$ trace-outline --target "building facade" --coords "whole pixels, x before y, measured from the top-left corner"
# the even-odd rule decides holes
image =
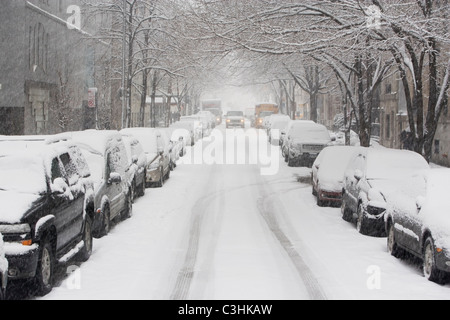
[[[97,106],[108,106],[112,95],[110,85],[103,86],[99,76],[107,70],[109,62],[99,65],[99,57],[103,57],[108,49],[107,45],[92,40],[87,31],[68,24],[83,18],[77,9],[83,4],[78,0],[7,0],[2,2],[2,9],[0,13],[0,44],[1,48],[0,63],[0,135],[28,135],[49,134],[95,127],[98,114]],[[89,99],[89,93],[91,88],[97,88],[94,104]]]

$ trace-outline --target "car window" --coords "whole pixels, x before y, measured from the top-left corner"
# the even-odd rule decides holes
[[[106,173],[108,178],[113,171],[122,175],[124,174],[127,167],[127,159],[125,147],[121,148],[118,144],[108,151],[107,156]]]
[[[80,176],[84,178],[89,177],[91,173],[87,161],[83,155],[82,151],[79,148],[75,147],[71,147],[70,150],[70,156],[74,164],[77,168],[77,171]]]
[[[60,162],[58,158],[54,158],[52,159],[51,170],[51,181],[52,183],[58,178],[62,178],[65,182],[66,180],[61,167]]]
[[[62,163],[70,186],[74,185],[78,182],[79,178],[79,176],[78,171],[76,166],[73,162],[69,154],[65,153],[60,156],[60,159]]]

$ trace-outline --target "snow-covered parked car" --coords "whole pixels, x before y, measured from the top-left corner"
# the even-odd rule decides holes
[[[156,185],[158,187],[162,187],[165,180],[169,179],[170,175],[170,158],[169,147],[165,142],[159,130],[152,128],[128,128],[120,130],[122,134],[135,136],[142,144],[146,157],[146,186]]]
[[[127,157],[127,152],[121,135],[118,131],[112,130],[85,130],[87,131],[72,132],[68,134],[81,150],[86,159],[91,171],[94,187],[94,198],[95,216],[93,228],[95,237],[102,237],[109,233],[112,221],[124,219],[130,217],[132,213],[133,196],[130,183],[132,173],[128,171],[129,165],[129,161]]]
[[[417,153],[405,150],[399,150],[380,147],[376,148],[361,148],[350,162],[345,174],[341,210],[343,219],[347,221],[356,221],[357,230],[364,235],[385,236],[384,214],[390,198],[398,192],[409,187],[408,179],[415,176],[421,172],[429,170],[429,165],[423,157]]]
[[[176,162],[179,160],[180,156],[180,151],[181,147],[180,140],[176,139],[172,139],[172,129],[168,128],[158,128],[158,132],[159,131],[165,146],[167,146],[167,151],[169,154],[169,167],[172,172],[176,166]]]
[[[312,123],[304,123],[301,125],[294,125],[287,134],[287,148],[285,155],[288,166],[296,166],[298,165],[307,167],[311,167],[320,152],[326,147],[330,145],[332,141],[328,129],[323,125]]]
[[[173,123],[170,127],[174,130],[178,130],[181,132],[185,131],[184,132],[183,136],[185,137],[184,141],[186,146],[194,146],[196,142],[200,139],[200,135],[198,135],[198,131],[195,128],[195,123],[192,121],[180,121]]]
[[[4,300],[6,296],[6,291],[8,279],[8,262],[5,256],[4,244],[3,240],[3,236],[0,232],[0,300]]]
[[[0,140],[0,213],[0,231],[3,235],[5,254],[9,264],[8,276],[10,280],[23,279],[32,280],[34,294],[44,295],[52,290],[55,271],[58,264],[63,264],[73,258],[85,261],[90,257],[92,250],[92,222],[94,217],[93,190],[89,168],[79,148],[70,141],[65,141],[52,137],[47,140],[36,138],[27,141],[25,137],[10,137],[9,140]]]
[[[315,122],[311,120],[291,120],[289,121],[288,121],[285,128],[281,129],[280,134],[280,144],[281,148],[282,156],[286,161],[287,157],[287,153],[286,153],[288,146],[288,140],[287,138],[289,133],[291,129],[297,126],[300,126],[304,124],[314,124]]]
[[[406,251],[420,258],[423,262],[423,273],[428,280],[443,284],[449,279],[450,271],[450,222],[448,194],[450,187],[450,169],[430,169],[424,177],[419,177],[413,181],[409,181],[409,188],[398,190],[394,199],[387,207],[385,220],[386,226],[388,251],[395,257],[402,257],[402,251]]]
[[[312,193],[316,196],[318,205],[321,206],[327,205],[332,206],[340,206],[342,199],[342,192],[344,181],[344,175],[350,161],[359,148],[360,147],[346,146],[330,146],[322,150],[316,159],[312,167]]]
[[[200,139],[206,136],[207,130],[200,118],[195,116],[181,116],[179,122],[183,123],[185,122],[189,123],[193,126],[195,135],[195,142],[196,142]]]
[[[211,129],[215,128],[216,124],[216,117],[212,112],[205,110],[204,111],[200,111],[195,114],[197,116],[205,118],[208,122]]]
[[[268,136],[269,142],[270,142],[275,145],[281,145],[281,131],[285,129],[289,122],[291,121],[289,116],[277,115],[273,115],[270,117],[274,117],[271,121],[270,127],[268,129]]]
[[[128,174],[129,183],[131,186],[131,191],[133,195],[133,199],[144,196],[146,189],[146,156],[142,146],[139,140],[135,137],[131,135],[122,135],[125,146],[127,153],[127,157],[129,162],[127,170]]]
[[[268,134],[269,134],[270,131],[275,121],[279,121],[281,120],[285,122],[285,124],[291,120],[290,116],[284,114],[280,114],[276,113],[278,114],[273,114],[265,118],[265,128]]]
[[[189,130],[179,127],[175,126],[171,126],[170,129],[171,135],[171,139],[177,146],[177,148],[179,152],[179,157],[183,157],[186,153],[187,147],[192,145],[191,144],[191,134]]]

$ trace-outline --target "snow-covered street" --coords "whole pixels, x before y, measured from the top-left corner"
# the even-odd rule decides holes
[[[189,164],[187,160],[197,148],[206,148],[210,139],[203,143],[199,143],[180,161],[163,188],[148,188],[145,196],[136,200],[131,218],[114,226],[109,235],[95,241],[91,259],[79,266],[67,266],[68,274],[55,287],[51,293],[39,299],[57,300],[76,299],[214,300],[229,299],[275,300],[332,299],[448,299],[450,285],[441,286],[425,280],[418,262],[396,259],[387,252],[386,239],[363,236],[356,231],[355,226],[342,220],[339,208],[318,208],[309,183],[310,168],[289,168],[280,156],[278,173],[271,175],[262,175],[258,164]],[[218,127],[221,133],[225,132],[224,127]]]

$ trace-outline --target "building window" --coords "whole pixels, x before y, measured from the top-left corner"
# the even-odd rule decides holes
[[[385,125],[386,129],[386,138],[389,139],[391,135],[391,121],[390,121],[391,119],[389,114],[387,115],[386,116],[386,121]]]
[[[385,89],[385,93],[387,94],[391,94],[392,92],[392,85],[391,83],[387,83]]]
[[[434,153],[438,155],[440,154],[440,140],[435,140],[434,147]]]
[[[29,27],[29,54],[30,70],[35,73],[39,66],[45,73],[47,71],[48,63],[49,38],[49,34],[45,32],[44,26],[40,23],[38,23],[33,27]]]

